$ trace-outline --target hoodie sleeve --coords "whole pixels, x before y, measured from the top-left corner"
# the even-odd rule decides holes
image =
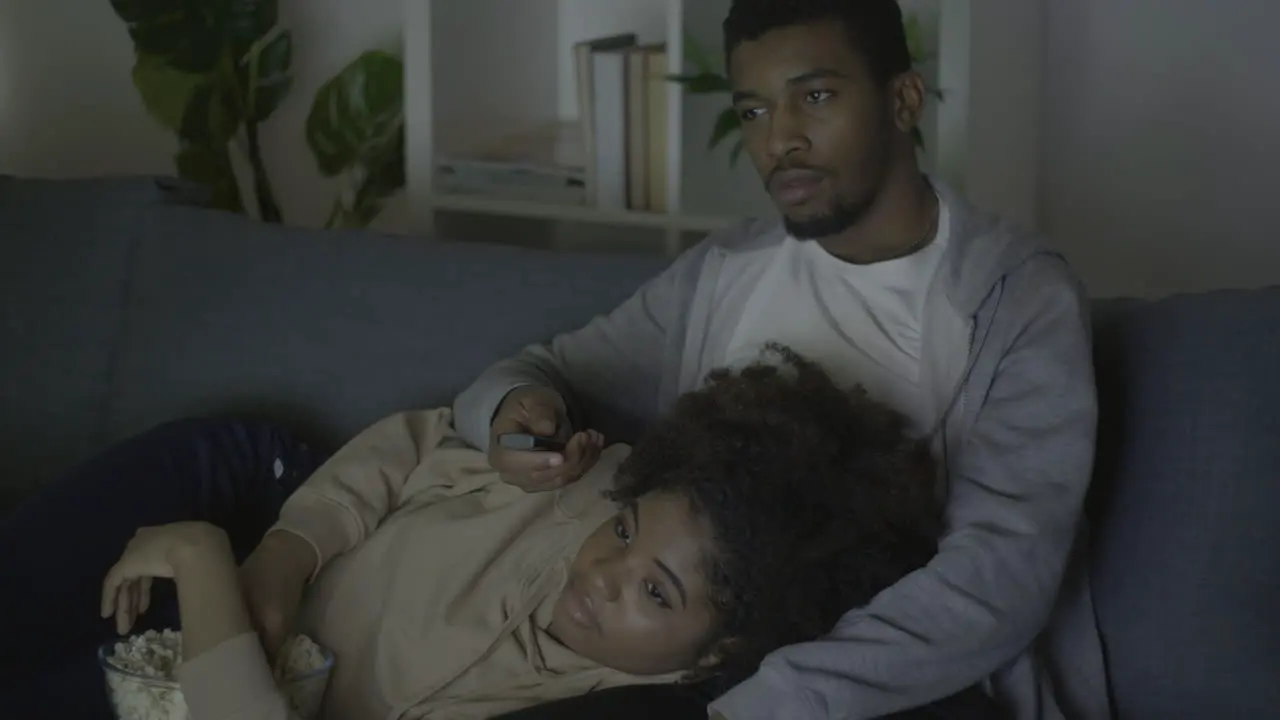
[[[1049,620],[1074,542],[1093,465],[1097,410],[1086,300],[1060,260],[1044,258],[1032,261],[1007,279],[996,322],[988,339],[1002,355],[990,386],[968,390],[968,402],[983,403],[961,448],[954,449],[949,473],[948,532],[932,562],[876,597],[867,607],[847,612],[832,633],[817,641],[783,648],[766,659],[757,674],[715,701],[710,708],[730,720],[872,718],[928,704],[978,683],[1026,649]]]
[[[385,517],[401,504],[406,494],[420,492],[440,479],[423,466],[424,460],[447,437],[453,434],[449,409],[400,412],[376,423],[356,436],[329,459],[286,500],[272,531],[288,531],[300,536],[313,545],[318,557],[317,572],[334,557],[354,548],[373,532]]]
[[[178,667],[176,675],[191,717],[203,720],[303,720],[293,710],[288,699],[276,684],[257,637],[254,633],[246,633],[230,639]]]
[[[670,327],[678,314],[687,311],[687,275],[701,263],[709,247],[721,236],[713,235],[675,260],[669,267],[640,287],[631,297],[607,314],[597,316],[582,328],[556,336],[547,343],[529,346],[518,353],[487,368],[474,383],[457,397],[453,407],[459,433],[467,443],[487,452],[491,420],[508,392],[525,384],[553,388],[565,401],[571,423],[576,430],[589,426],[612,438],[619,430],[598,424],[602,417],[617,419],[623,432],[636,420],[655,416]]]

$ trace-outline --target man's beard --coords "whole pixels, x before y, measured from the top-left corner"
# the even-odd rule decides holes
[[[879,188],[874,188],[857,201],[843,201],[839,199],[833,201],[832,206],[826,213],[813,217],[797,220],[783,215],[784,226],[790,235],[799,240],[814,240],[829,237],[840,233],[857,224],[862,219],[873,204],[879,193]]]
[[[839,234],[861,222],[878,200],[888,181],[892,138],[892,127],[887,124],[877,133],[880,141],[872,145],[872,152],[864,166],[868,168],[871,182],[859,195],[853,198],[833,197],[830,208],[824,213],[810,218],[797,220],[783,216],[784,226],[790,235],[799,240],[817,240]]]

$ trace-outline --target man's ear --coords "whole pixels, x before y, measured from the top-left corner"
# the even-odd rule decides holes
[[[894,123],[898,130],[905,133],[918,126],[923,118],[926,93],[924,79],[918,72],[912,70],[899,75],[890,82],[891,103]]]

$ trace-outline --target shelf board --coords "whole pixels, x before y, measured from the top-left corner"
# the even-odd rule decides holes
[[[432,210],[549,220],[627,226],[679,231],[710,232],[732,225],[738,218],[715,216],[697,216],[681,214],[669,214],[630,210],[607,210],[584,206],[486,198],[477,196],[447,194],[432,194],[429,201]]]

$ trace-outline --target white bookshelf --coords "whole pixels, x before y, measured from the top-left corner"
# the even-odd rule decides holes
[[[614,236],[647,232],[653,247],[674,255],[694,236],[749,217],[771,216],[775,211],[746,155],[730,168],[727,142],[712,152],[705,145],[716,115],[728,102],[727,96],[692,96],[674,82],[667,88],[667,212],[661,213],[441,194],[432,190],[434,167],[440,157],[543,124],[576,120],[579,114],[572,46],[578,41],[620,32],[636,32],[641,43],[664,42],[671,69],[683,67],[683,40],[688,35],[719,56],[721,24],[730,0],[406,0],[404,33],[406,152],[406,193],[415,233],[429,234],[450,216],[497,219],[510,234],[513,221],[577,227],[581,245],[608,250]],[[1012,6],[1041,0],[902,0],[904,9],[919,16],[934,60],[921,68],[930,82],[944,89],[946,101],[929,109],[923,128],[926,139],[925,166],[963,188],[975,181],[966,161],[972,144],[969,124],[975,119],[968,86],[975,67],[971,38],[976,12],[1001,14],[1000,9],[980,5]],[[1007,31],[1038,35],[1041,28],[1011,27]],[[1026,147],[993,149],[995,153],[1025,153]],[[986,65],[1007,64],[1008,58],[993,58]],[[1019,163],[1004,162],[1002,172]],[[988,113],[1001,111],[997,103]]]

